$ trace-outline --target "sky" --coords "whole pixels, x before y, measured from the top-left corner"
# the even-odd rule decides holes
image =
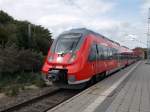
[[[58,35],[64,31],[74,28],[87,28],[101,34],[130,48],[139,47],[146,47],[147,35],[147,29],[148,23],[147,25],[148,17],[148,9],[150,6],[150,0],[0,0],[0,10],[3,10],[12,16],[16,19],[21,20],[26,20],[38,25],[41,25],[49,29],[51,33],[52,32],[54,40]]]

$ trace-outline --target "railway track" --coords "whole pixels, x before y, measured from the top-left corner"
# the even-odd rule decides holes
[[[45,112],[50,109],[61,103],[66,100],[72,97],[78,93],[81,91],[79,91],[75,90],[77,91],[63,89],[59,89],[57,90],[56,90],[52,92],[51,92],[48,94],[43,95],[33,99],[25,102],[23,103],[21,103],[12,107],[10,107],[1,111],[2,112]]]

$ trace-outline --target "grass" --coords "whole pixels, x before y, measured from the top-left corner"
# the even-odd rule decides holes
[[[29,86],[34,85],[40,88],[44,87],[45,85],[46,87],[44,80],[42,78],[40,73],[26,73],[22,72],[24,73],[8,74],[6,74],[0,75],[0,92],[2,92],[9,96],[13,96],[17,95],[20,91],[24,91],[26,89],[25,87]]]

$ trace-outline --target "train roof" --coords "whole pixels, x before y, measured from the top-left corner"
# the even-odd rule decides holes
[[[125,46],[121,46],[127,49],[129,49],[129,48]]]
[[[70,33],[82,33],[84,35],[93,34],[101,37],[107,40],[120,46],[120,44],[119,43],[112,40],[100,34],[88,29],[84,28],[79,28],[77,29],[72,29],[63,33],[63,34]]]

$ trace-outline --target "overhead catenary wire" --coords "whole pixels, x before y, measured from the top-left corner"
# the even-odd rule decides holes
[[[86,14],[90,17],[94,16],[92,15],[88,12],[82,7],[81,8],[79,4],[78,4],[73,0],[67,0],[68,3],[74,6],[79,10]]]

